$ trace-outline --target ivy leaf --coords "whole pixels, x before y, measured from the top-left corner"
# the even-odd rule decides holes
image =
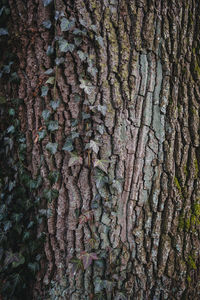
[[[82,37],[74,37],[74,41],[76,46],[78,47],[82,42]]]
[[[89,73],[94,77],[95,77],[97,72],[98,72],[97,68],[93,67],[94,66],[89,66],[87,69],[88,73]]]
[[[60,13],[59,11],[55,11],[54,19],[57,21],[59,19]]]
[[[61,31],[67,31],[71,29],[73,26],[74,28],[75,23],[75,22],[76,21],[72,20],[71,21],[66,18],[62,18],[61,21],[61,25],[60,25],[61,27]]]
[[[114,300],[128,300],[128,298],[121,292],[117,294]]]
[[[99,208],[100,204],[101,195],[100,194],[96,194],[94,198],[92,200],[91,207],[92,209],[96,209]]]
[[[97,254],[93,252],[90,253],[84,252],[83,251],[80,257],[83,263],[84,268],[85,270],[89,268],[88,267],[92,264],[93,260],[97,260],[98,259]]]
[[[97,167],[106,173],[107,173],[107,169],[105,165],[106,164],[107,164],[111,161],[107,160],[103,160],[95,159],[94,163],[94,167]]]
[[[3,68],[3,72],[9,74],[11,70],[11,67],[13,63],[11,60],[11,63],[10,61],[8,65],[4,65]]]
[[[107,280],[105,280],[103,281],[104,287],[108,292],[111,292],[112,291],[115,284],[114,282]]]
[[[75,47],[73,44],[68,43],[68,41],[63,39],[64,40],[60,40],[59,43],[59,50],[62,52],[69,52],[67,51],[73,52],[73,51]]]
[[[103,38],[100,36],[95,36],[95,38],[98,43],[100,47],[104,47],[104,45]]]
[[[83,89],[86,94],[90,95],[94,93],[95,89],[95,87],[87,80],[85,80],[81,78],[80,80],[81,84],[80,83],[80,88]]]
[[[83,265],[81,259],[76,258],[72,258],[70,261],[71,264],[72,262],[72,271],[71,269],[72,275],[76,275],[74,274],[80,269],[82,269]]]
[[[53,0],[43,0],[43,3],[44,7],[48,6]]]
[[[46,130],[43,130],[38,132],[39,141],[43,140],[45,137],[47,133],[46,134]]]
[[[61,17],[65,16],[64,15],[64,12],[62,11],[55,11],[55,16],[54,17],[56,21]]]
[[[70,152],[71,157],[68,164],[70,167],[76,165],[80,165],[84,162],[83,161],[82,157],[78,156],[77,154],[71,153]]]
[[[49,79],[45,82],[48,84],[49,84],[53,85],[54,83],[55,77],[49,77]]]
[[[113,188],[116,189],[119,194],[121,194],[123,189],[122,186],[123,181],[124,183],[124,179],[116,179],[118,180],[113,180],[112,185]]]
[[[48,200],[50,202],[51,202],[57,198],[59,194],[59,191],[54,189],[45,189],[43,194],[44,198]]]
[[[14,253],[10,251],[6,251],[5,256],[4,264],[7,265],[14,262],[17,262],[19,258],[18,259],[18,254]]]
[[[92,31],[97,32],[97,26],[93,24],[90,26],[91,30],[94,30]]]
[[[51,112],[47,109],[46,109],[42,111],[42,116],[45,121],[47,121],[51,115]]]
[[[82,26],[87,28],[87,24],[86,21],[82,20],[84,19],[79,19],[79,21]]]
[[[57,171],[53,171],[49,173],[48,178],[50,181],[52,185],[56,183],[56,181],[57,183],[60,175],[61,174]]]
[[[64,63],[64,58],[62,57],[57,57],[55,60],[56,65],[60,65],[60,64]]]
[[[14,133],[15,131],[15,127],[12,125],[10,125],[7,129],[7,133]]]
[[[77,28],[75,28],[73,32],[74,35],[82,35],[86,36],[87,35],[87,31],[85,29],[81,30]]]
[[[8,112],[10,116],[14,116],[15,114],[15,110],[12,108],[11,107],[8,111]]]
[[[80,95],[76,94],[75,93],[74,100],[76,103],[80,102],[81,99]]]
[[[14,261],[12,264],[12,267],[15,268],[19,266],[20,265],[24,264],[25,263],[25,259],[24,256],[22,256],[21,252],[18,257],[18,261]]]
[[[72,127],[76,127],[78,124],[78,120],[76,119],[72,119],[71,121],[71,125]]]
[[[63,150],[70,152],[73,151],[74,147],[73,146],[73,142],[72,138],[67,138],[67,139],[62,149]]]
[[[48,90],[49,90],[48,86],[42,86],[41,91],[41,96],[44,97],[48,94]]]
[[[8,30],[5,28],[0,28],[0,36],[8,35]]]
[[[23,241],[25,241],[29,239],[30,237],[30,232],[29,231],[25,231],[23,234]]]
[[[50,56],[54,53],[54,49],[53,46],[49,45],[46,52],[47,55]]]
[[[54,111],[58,108],[60,104],[60,100],[59,99],[57,100],[51,101],[50,104],[52,108]]]
[[[90,143],[86,144],[86,149],[90,148],[91,149],[97,154],[98,154],[99,150],[99,148],[98,143],[92,140],[90,140]]]
[[[14,222],[18,223],[23,217],[23,214],[21,213],[14,213],[12,216],[12,220],[13,218]]]
[[[59,143],[53,143],[49,142],[46,146],[46,148],[51,154],[55,154],[57,152],[58,144]]]
[[[104,132],[104,126],[103,125],[99,125],[98,124],[97,129],[100,134],[103,134]]]
[[[52,132],[58,130],[59,127],[58,122],[59,121],[55,121],[51,120],[50,122],[49,120],[48,126],[48,130]]]
[[[88,58],[88,54],[83,52],[84,51],[78,50],[77,53],[81,61],[83,61],[87,59]]]
[[[108,176],[105,175],[105,173],[98,169],[96,169],[95,177],[94,175],[96,185],[98,189],[100,189],[109,181]]]
[[[54,73],[54,70],[51,68],[50,68],[43,73],[46,75],[50,75]]]
[[[80,134],[78,132],[74,131],[71,133],[71,138],[73,139],[78,138]]]
[[[104,116],[106,115],[107,107],[106,105],[98,105],[97,108],[98,111],[102,113],[103,117]]]
[[[20,80],[20,79],[17,73],[15,72],[11,73],[11,75],[9,81],[12,82],[19,82]]]
[[[83,120],[90,119],[91,115],[84,112],[82,112],[82,118]]]
[[[4,223],[4,231],[8,231],[12,226],[12,222],[11,221],[7,221],[5,222]]]
[[[101,278],[96,278],[94,283],[95,289],[95,294],[101,293],[103,291],[104,287],[103,280],[99,279]]]
[[[2,15],[5,9],[5,6],[3,6],[2,8],[1,6],[0,13],[0,17]]]
[[[39,265],[38,262],[33,262],[35,263],[28,263],[28,267],[35,275],[36,273],[39,269]]]
[[[52,24],[50,20],[45,20],[42,24],[45,28],[50,29]]]

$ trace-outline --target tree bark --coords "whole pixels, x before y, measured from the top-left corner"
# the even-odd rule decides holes
[[[199,258],[200,245],[199,240],[200,209],[199,166],[200,157],[199,146],[200,61],[199,50],[200,1],[194,0],[120,0],[75,0],[67,1],[57,0],[44,8],[43,0],[9,0],[14,37],[18,39],[15,45],[19,61],[18,74],[20,78],[18,97],[23,99],[25,104],[20,110],[22,131],[26,132],[28,167],[34,177],[41,175],[43,179],[42,190],[38,191],[41,196],[44,189],[52,189],[60,191],[58,197],[49,202],[43,198],[43,206],[51,212],[45,228],[39,230],[46,230],[45,254],[33,293],[35,299],[66,299],[191,299],[200,299]],[[52,121],[58,121],[58,130],[48,133],[43,140],[38,141],[38,133],[48,127],[41,113],[46,109],[50,110]],[[43,73],[51,67],[56,74],[55,83],[46,96],[41,97],[41,88],[49,77]],[[75,24],[67,31],[61,31],[60,20],[54,21],[55,10],[62,12],[64,16]],[[55,36],[61,36],[74,46],[73,51],[59,52]],[[59,171],[59,180],[51,186],[48,175],[54,171]],[[53,156],[46,147],[47,143],[58,143],[58,150]],[[54,112],[49,101],[60,98],[60,106]],[[46,52],[49,45],[53,45],[55,50],[53,56],[47,56]],[[41,23],[50,19],[53,25],[47,30]],[[63,150],[67,137],[73,152]],[[87,267],[83,262],[88,254],[93,262]],[[56,67],[55,58],[64,57],[64,62]],[[75,28],[81,30],[80,36],[74,33]],[[75,138],[71,136],[72,132],[78,133]],[[81,57],[81,51],[86,57]],[[61,298],[56,298],[56,292]]]

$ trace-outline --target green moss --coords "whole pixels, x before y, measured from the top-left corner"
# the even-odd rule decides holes
[[[198,269],[197,268],[196,264],[193,257],[190,255],[188,257],[188,261],[187,261],[190,268],[194,270]]]
[[[192,107],[192,111],[193,115],[194,115],[198,116],[198,112],[196,108],[194,107]]]
[[[187,166],[186,164],[184,167],[184,173],[186,176],[187,177],[188,177],[188,173]]]
[[[182,214],[179,219],[178,229],[179,228],[181,230],[183,230],[185,225],[184,217]]]
[[[198,176],[199,170],[198,166],[198,162],[196,158],[195,157],[194,162],[195,174],[195,178],[199,177]]]
[[[188,274],[187,279],[188,284],[190,284],[192,279],[191,278]]]
[[[195,226],[196,224],[196,220],[197,222],[196,217],[196,216],[192,214],[191,217],[191,223],[190,221],[191,226]]]
[[[173,104],[173,100],[172,97],[169,97],[168,100],[169,105],[172,105]]]
[[[190,218],[186,218],[188,219],[185,219],[185,230],[188,232],[190,230],[191,224]]]
[[[196,217],[200,217],[200,203],[196,202],[193,207],[193,210]]]
[[[182,192],[181,187],[177,178],[178,177],[174,177],[174,183],[178,189],[180,194],[182,194]]]
[[[182,108],[180,104],[178,104],[178,112],[181,113]]]
[[[195,60],[195,65],[194,69],[197,74],[200,75],[200,66],[198,64],[197,60]]]

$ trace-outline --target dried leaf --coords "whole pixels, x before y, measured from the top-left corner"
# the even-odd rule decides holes
[[[49,84],[53,85],[54,83],[55,77],[53,76],[54,77],[49,77],[49,79],[45,82],[48,84]]]

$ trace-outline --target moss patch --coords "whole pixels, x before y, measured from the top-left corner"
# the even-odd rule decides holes
[[[194,258],[190,255],[188,257],[188,261],[187,262],[190,268],[191,269],[196,270],[197,268]]]
[[[195,157],[194,162],[195,174],[195,178],[199,177],[198,176],[199,170],[198,166],[198,162],[196,158]]]
[[[182,194],[182,192],[180,184],[177,178],[178,177],[174,177],[174,183],[176,186],[180,194]]]

